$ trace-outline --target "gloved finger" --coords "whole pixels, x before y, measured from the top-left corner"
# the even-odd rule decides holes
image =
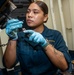
[[[23,24],[23,21],[17,21],[19,22],[15,22],[8,24],[7,24],[6,28],[13,26],[17,26],[16,25],[20,26],[20,24]]]
[[[39,38],[40,37],[36,36],[35,35],[34,42],[39,43]]]
[[[36,36],[36,34],[34,33],[30,35],[29,38],[30,41],[33,41]]]
[[[14,30],[12,30],[8,28],[6,30],[6,34],[8,34],[12,32]]]
[[[23,23],[24,22],[20,21],[16,23],[12,23],[8,26],[7,25],[7,29],[9,26],[9,28],[13,29],[17,28],[21,28]]]
[[[16,19],[11,19],[7,21],[7,25],[8,24],[15,22],[18,22],[20,20]]]
[[[35,32],[36,31],[30,30],[25,30],[22,32],[26,33],[31,34]]]
[[[13,35],[12,33],[8,34],[10,37],[15,37],[16,35],[18,34],[13,31]],[[14,36],[14,35],[15,35],[15,36]]]
[[[6,29],[6,33],[10,33],[16,29],[10,30],[12,29]],[[16,31],[15,30],[15,32],[16,32]]]
[[[6,27],[7,32],[11,32],[13,30],[20,28],[22,28],[22,24],[23,22],[22,21],[17,24],[15,22],[14,26],[12,23],[11,25]]]
[[[18,19],[10,19],[12,20],[8,20],[6,24],[6,29],[10,29],[21,28],[23,23],[23,21],[19,21]]]

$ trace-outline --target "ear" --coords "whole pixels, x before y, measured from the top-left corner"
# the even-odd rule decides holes
[[[48,18],[48,14],[45,14],[44,17],[44,22],[47,22]]]

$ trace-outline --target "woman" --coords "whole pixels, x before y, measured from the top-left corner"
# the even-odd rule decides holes
[[[26,22],[28,26],[28,27],[27,31],[26,28],[24,31],[20,32],[17,33],[16,30],[17,29],[22,27],[22,24],[23,22],[16,19],[9,20],[7,23],[6,30],[6,32],[10,39],[9,40],[4,56],[4,65],[8,68],[10,68],[14,66],[14,65],[17,61],[17,59],[20,63],[22,74],[23,75],[55,75],[57,72],[59,68],[61,71],[65,71],[69,69],[71,61],[70,58],[68,51],[68,48],[67,48],[62,36],[60,32],[56,30],[49,29],[44,25],[45,21],[46,23],[48,19],[48,8],[46,4],[44,2],[40,1],[36,1],[36,2],[31,3],[28,8],[27,10],[26,17]]]

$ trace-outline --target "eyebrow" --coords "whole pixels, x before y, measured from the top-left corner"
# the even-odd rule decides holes
[[[36,11],[40,11],[38,9],[33,9],[32,10]],[[27,10],[31,10],[31,9],[27,9]]]

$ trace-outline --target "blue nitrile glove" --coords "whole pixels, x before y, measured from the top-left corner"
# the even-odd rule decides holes
[[[40,45],[44,48],[48,45],[48,43],[43,36],[39,33],[32,30],[24,30],[23,32],[26,34],[28,34],[29,40],[34,42]]]
[[[18,20],[19,19],[10,19],[12,20],[8,20],[6,24],[6,34],[13,40],[17,40],[18,39],[17,32],[18,28],[22,28],[22,26],[23,22]]]

